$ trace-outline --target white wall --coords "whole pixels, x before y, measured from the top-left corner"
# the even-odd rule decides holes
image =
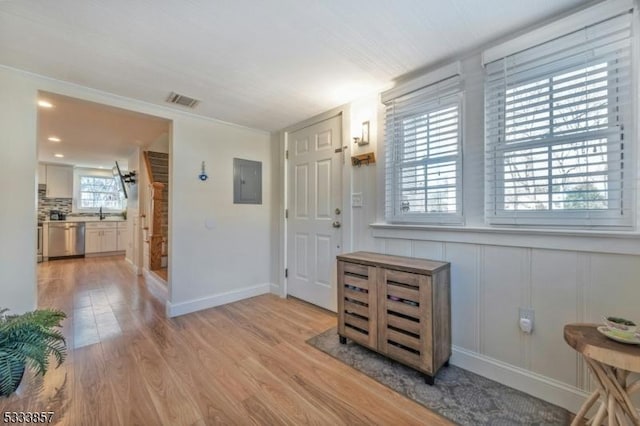
[[[250,295],[269,291],[271,264],[269,253],[271,232],[271,156],[270,137],[268,133],[232,125],[70,84],[0,67],[0,117],[3,166],[0,170],[0,187],[5,196],[11,195],[12,202],[2,207],[0,249],[0,306],[6,306],[18,311],[35,308],[36,304],[36,180],[36,102],[38,89],[162,117],[173,121],[171,172],[170,224],[170,297],[168,308],[170,315],[181,314]],[[234,157],[263,161],[263,206],[232,205],[232,161]],[[203,159],[211,177],[205,184],[197,178]],[[205,229],[206,219],[213,219],[213,230]]]
[[[271,151],[270,134],[190,117],[174,122],[171,180],[172,196],[170,200],[171,248],[170,266],[172,313],[179,313],[186,309],[226,302],[228,294],[243,288],[247,295],[268,292],[270,288],[271,272]],[[233,204],[233,157],[262,162],[263,205]],[[205,183],[198,180],[202,161],[205,161],[209,178]],[[226,295],[220,299],[211,296]]]
[[[342,190],[347,194],[363,193],[364,206],[350,208],[352,220],[344,226],[345,246],[354,250],[370,250],[384,253],[449,261],[452,266],[452,327],[454,351],[453,363],[575,411],[592,385],[582,359],[563,341],[563,325],[573,322],[600,322],[602,315],[616,315],[640,320],[637,302],[640,298],[640,234],[633,232],[574,232],[488,228],[484,221],[484,181],[483,72],[480,54],[476,53],[461,59],[465,93],[463,115],[463,208],[466,224],[462,227],[389,226],[384,224],[384,110],[376,94],[339,107],[350,116],[352,136],[358,136],[362,121],[371,120],[371,144],[358,147],[345,138],[344,142],[350,145],[351,155],[372,151],[376,152],[377,164],[352,168],[348,163]],[[518,307],[532,307],[535,312],[534,334],[528,336],[518,329]]]
[[[126,250],[125,258],[133,266],[136,273],[140,272],[143,265],[141,262],[142,257],[141,250],[142,238],[141,236],[139,211],[141,182],[140,182],[142,171],[141,160],[141,152],[140,148],[136,148],[127,159],[128,171],[137,171],[136,185],[129,187],[126,210],[127,214],[127,228],[129,236],[129,244]]]
[[[147,150],[156,152],[165,153],[169,153],[170,149],[169,142],[169,137],[168,133],[163,133],[153,142],[147,147]]]
[[[381,145],[384,132],[382,125],[383,106],[379,102],[379,96],[375,94],[355,101],[348,108],[350,119],[350,155],[354,156],[371,152],[376,154],[376,164],[350,167],[346,175],[350,177],[350,193],[362,194],[363,207],[352,207],[351,224],[347,231],[351,234],[353,250],[368,250],[372,251],[375,247],[368,228],[368,224],[376,222],[377,218],[379,203],[384,201],[384,192],[377,189],[385,187],[377,182],[377,169],[383,169],[384,159],[384,151]],[[353,143],[353,137],[360,137],[362,125],[365,121],[370,121],[370,144],[360,146]],[[350,197],[346,197],[348,201],[346,207],[350,206]]]
[[[284,197],[281,196],[284,186],[284,169],[285,165],[283,151],[280,142],[281,133],[274,132],[271,136],[271,162],[272,166],[271,181],[272,204],[271,213],[271,245],[270,249],[271,257],[271,292],[278,295],[283,296],[283,290],[282,283],[284,276],[283,272],[284,270],[283,264],[284,260],[281,255],[280,249],[284,240],[284,227],[281,218],[284,211]]]
[[[0,168],[0,193],[5,202],[0,209],[0,307],[10,308],[12,313],[19,313],[36,308],[36,279],[35,275],[36,259],[37,192],[35,171],[37,166],[36,147],[36,116],[35,91],[29,79],[0,69],[0,130],[0,148],[2,164]]]

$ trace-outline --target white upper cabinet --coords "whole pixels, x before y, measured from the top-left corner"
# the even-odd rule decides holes
[[[46,197],[51,198],[73,198],[73,167],[69,166],[46,165]]]
[[[38,184],[46,184],[46,165],[42,164],[38,164],[37,179]]]

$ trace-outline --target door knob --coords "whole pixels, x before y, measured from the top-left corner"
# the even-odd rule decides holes
[[[339,221],[334,221],[332,224],[333,227],[336,228],[340,228],[341,226],[341,222]]]

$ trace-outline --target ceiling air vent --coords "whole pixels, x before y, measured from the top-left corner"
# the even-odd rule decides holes
[[[166,101],[170,103],[179,105],[184,106],[190,108],[195,108],[199,102],[198,100],[182,95],[178,94],[172,91],[166,100]]]

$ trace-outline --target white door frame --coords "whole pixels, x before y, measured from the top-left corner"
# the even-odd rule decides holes
[[[280,162],[280,170],[282,170],[282,178],[280,184],[281,201],[280,206],[280,244],[277,282],[281,283],[278,295],[283,298],[288,295],[288,281],[285,277],[285,270],[288,264],[287,251],[288,224],[284,214],[289,204],[288,195],[288,163],[285,157],[285,153],[289,148],[289,134],[334,117],[341,116],[341,131],[342,145],[347,147],[343,153],[345,161],[342,171],[341,197],[342,201],[342,244],[341,253],[352,252],[353,236],[352,215],[350,197],[351,193],[350,189],[352,169],[350,159],[352,149],[351,144],[353,143],[351,135],[350,111],[349,106],[341,106],[291,126],[283,130],[280,135],[280,148],[279,152]]]

